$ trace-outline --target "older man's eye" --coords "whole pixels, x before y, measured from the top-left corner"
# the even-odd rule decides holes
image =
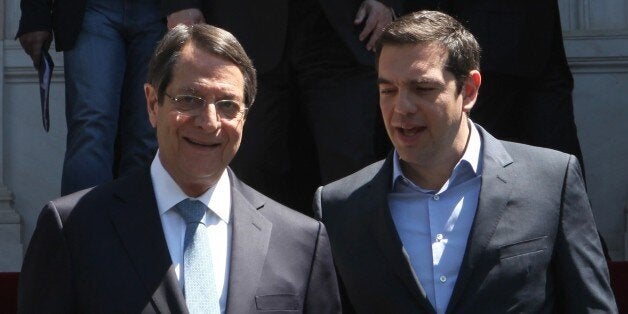
[[[176,100],[178,105],[180,109],[185,110],[191,110],[196,109],[203,106],[205,101],[201,98],[195,96],[189,95],[181,95],[176,97]]]
[[[238,102],[233,100],[220,100],[215,103],[216,109],[216,110],[222,114],[227,117],[232,117],[236,115],[237,115],[240,110],[240,106]]]

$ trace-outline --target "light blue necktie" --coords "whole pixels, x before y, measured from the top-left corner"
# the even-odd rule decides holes
[[[201,221],[206,211],[207,207],[201,202],[197,200],[186,199],[177,204],[175,208],[186,223],[186,229],[184,243],[183,273],[184,277],[184,291],[186,302],[188,309],[191,314],[203,313],[220,314],[221,312],[212,263],[211,250],[207,228]]]

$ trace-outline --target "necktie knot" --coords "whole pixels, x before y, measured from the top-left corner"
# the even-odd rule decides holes
[[[195,223],[199,223],[206,211],[207,207],[201,202],[197,200],[185,199],[179,203],[175,206],[176,210],[186,223],[186,224]]]

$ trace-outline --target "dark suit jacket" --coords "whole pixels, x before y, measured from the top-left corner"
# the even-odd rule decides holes
[[[162,229],[149,172],[146,170],[95,188],[90,191],[82,191],[50,202],[43,209],[24,261],[19,286],[19,313],[25,313],[183,313],[187,312],[184,298],[176,277]],[[326,232],[322,224],[275,203],[242,183],[230,172],[231,181],[233,226],[227,311],[231,313],[247,313],[283,311],[318,313],[336,313],[340,311],[337,284]]]
[[[483,163],[482,184],[476,213],[457,281],[446,313],[617,313],[609,281],[609,275],[576,158],[556,151],[496,140],[480,127],[483,144]],[[387,194],[390,190],[392,178],[392,161],[390,157],[354,174],[319,189],[315,196],[315,207],[328,229],[335,264],[350,304],[342,304],[347,310],[352,306],[359,313],[435,313],[414,273],[394,225],[387,203]]]
[[[55,42],[55,47],[57,51],[65,51],[72,48],[81,29],[86,2],[86,0],[21,0],[20,5],[22,13],[16,38],[25,33],[36,31],[47,31],[54,34]]]
[[[253,60],[258,71],[262,73],[273,68],[281,60],[284,51],[288,24],[289,0],[267,0],[263,1],[253,0],[163,0],[162,5],[163,12],[167,15],[178,10],[190,8],[202,9],[207,23],[226,29],[235,35]],[[351,51],[358,63],[369,66],[374,66],[374,54],[366,50],[366,43],[359,41],[358,36],[364,25],[354,26],[353,21],[360,5],[363,0],[318,0],[330,23],[339,36]],[[401,0],[377,0],[399,12],[401,11]]]
[[[562,55],[561,62],[566,66],[567,62],[563,51],[553,52],[555,50],[564,50],[562,43],[562,33],[557,0],[527,0],[523,1],[499,0],[406,0],[404,12],[409,12],[421,9],[441,10],[453,16],[465,25],[477,39],[482,49],[482,59],[481,66],[482,72],[494,72],[525,77],[538,77],[545,71],[553,53]]]

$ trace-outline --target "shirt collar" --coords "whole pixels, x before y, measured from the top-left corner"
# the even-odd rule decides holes
[[[466,164],[470,166],[475,176],[481,173],[481,161],[480,157],[481,155],[482,141],[478,131],[474,123],[469,119],[468,119],[470,134],[468,142],[465,151],[460,159],[455,166],[451,176],[447,183],[443,186],[443,190],[446,189],[449,183],[456,173],[460,171],[464,164]],[[409,185],[414,189],[424,193],[432,192],[430,190],[424,189],[416,185],[404,175],[400,165],[398,152],[395,148],[393,155],[393,165],[392,188],[393,191],[397,190],[396,185],[402,182],[407,185]]]
[[[481,161],[480,157],[481,155],[482,141],[478,131],[474,123],[469,119],[468,123],[470,127],[470,135],[466,150],[461,159],[456,166],[460,165],[462,161],[466,161],[470,165],[472,169],[474,174],[477,175],[481,173]]]
[[[228,224],[230,220],[231,200],[230,181],[227,170],[223,171],[217,183],[197,198],[190,197],[185,194],[163,166],[160,159],[158,151],[151,165],[150,171],[158,209],[160,215],[163,215],[181,201],[188,198],[199,200],[203,203],[222,220]]]

